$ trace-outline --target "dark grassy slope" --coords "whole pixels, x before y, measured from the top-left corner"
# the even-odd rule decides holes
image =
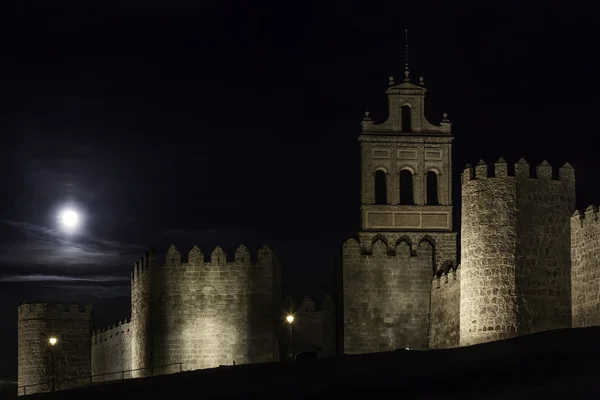
[[[334,396],[350,396],[354,398],[373,398],[413,396],[420,398],[483,398],[488,399],[543,398],[598,398],[600,394],[600,328],[587,328],[548,332],[487,344],[465,348],[425,352],[409,351],[338,357],[292,363],[276,363],[236,366],[119,382],[61,392],[29,396],[30,399],[50,400],[59,399],[100,399],[104,400],[214,398],[276,398],[280,399],[327,398]]]

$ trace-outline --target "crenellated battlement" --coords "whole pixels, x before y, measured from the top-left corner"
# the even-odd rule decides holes
[[[187,260],[184,260],[174,244],[169,247],[165,255],[165,261],[163,265],[168,267],[179,266],[213,267],[226,266],[237,266],[241,265],[252,266],[261,266],[267,263],[273,262],[274,258],[274,253],[268,246],[262,245],[256,253],[256,261],[252,262],[252,255],[245,245],[241,244],[236,250],[234,254],[233,260],[229,261],[226,252],[218,245],[210,254],[210,256],[207,260],[204,254],[198,246],[194,246],[188,253]]]
[[[326,294],[320,302],[315,302],[312,298],[308,296],[304,296],[300,301],[301,302],[296,302],[293,298],[289,296],[285,299],[284,304],[284,308],[288,310],[292,310],[296,313],[322,313],[327,312],[331,313],[334,309],[334,302],[332,298],[329,294]]]
[[[398,256],[407,257],[416,257],[419,255],[424,253],[428,256],[432,255],[433,249],[432,243],[425,239],[422,240],[414,247],[409,240],[404,239],[400,239],[396,242],[392,244],[386,244],[384,240],[377,238],[370,247],[363,246],[360,242],[353,238],[346,240],[343,246],[343,251],[345,255],[354,255],[362,257],[390,257],[390,258]]]
[[[580,227],[585,227],[586,225],[590,225],[599,221],[598,215],[599,209],[596,205],[589,205],[585,211],[577,210],[572,214],[571,219],[571,223],[573,228]]]
[[[117,323],[105,328],[97,330],[92,333],[91,339],[93,344],[97,344],[108,340],[119,335],[122,335],[130,331],[130,320],[125,319],[124,321],[120,321]]]
[[[20,321],[34,319],[69,319],[84,320],[92,318],[93,310],[93,305],[87,305],[66,304],[54,303],[38,303],[30,304],[24,301],[18,308],[18,320]]]
[[[134,264],[131,275],[132,280],[138,279],[142,277],[145,273],[149,271],[154,264],[155,266],[156,260],[156,251],[154,247],[152,247],[137,261]]]
[[[568,162],[558,169],[558,179],[554,179],[553,174],[553,167],[545,160],[536,167],[534,177],[530,173],[530,164],[522,158],[514,165],[514,173],[509,173],[508,164],[502,157],[493,164],[489,165],[485,161],[481,160],[474,166],[468,163],[462,174],[462,182],[464,183],[475,180],[502,178],[525,178],[535,180],[562,181],[563,182],[574,183],[575,177],[575,173],[573,168]]]
[[[439,270],[434,276],[432,282],[432,289],[442,289],[449,286],[454,285],[460,285],[460,272],[461,274],[460,263],[456,268],[452,267],[447,270]]]
[[[207,259],[199,247],[195,245],[188,253],[187,259],[184,259],[175,245],[171,245],[164,254],[164,262],[159,264],[157,261],[157,254],[154,248],[141,257],[139,261],[135,262],[131,275],[133,281],[141,277],[154,266],[171,267],[177,266],[186,267],[232,267],[237,266],[260,267],[266,265],[271,265],[274,261],[275,254],[267,245],[262,245],[256,253],[256,261],[252,261],[252,254],[245,245],[241,244],[235,251],[233,259],[229,262],[228,255],[219,245],[210,253],[210,257]]]

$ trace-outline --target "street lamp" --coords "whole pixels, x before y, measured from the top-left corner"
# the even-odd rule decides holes
[[[52,366],[51,372],[52,374],[52,386],[51,391],[55,391],[55,353],[54,349],[56,344],[57,344],[58,340],[56,337],[50,337],[48,341],[50,345],[51,362]]]
[[[288,321],[289,329],[289,355],[292,360],[293,358],[293,351],[292,332],[292,324],[294,320],[294,316],[292,315],[288,315],[286,318],[287,323]]]

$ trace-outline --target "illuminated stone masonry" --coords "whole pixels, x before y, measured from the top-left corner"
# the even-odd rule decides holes
[[[452,136],[449,118],[445,113],[437,126],[424,117],[425,87],[422,79],[413,84],[407,65],[403,82],[390,81],[388,91],[389,118],[376,124],[366,112],[359,138],[361,149],[361,231],[343,244],[336,307],[328,296],[317,307],[312,299],[304,297],[297,308],[291,299],[282,307],[279,259],[263,245],[253,257],[242,244],[230,258],[219,246],[207,258],[197,246],[189,251],[186,261],[173,245],[160,257],[151,250],[134,265],[131,277],[131,319],[92,333],[93,308],[47,304],[22,304],[18,310],[18,390],[20,395],[63,389],[95,383],[236,364],[273,361],[286,358],[291,348],[294,353],[318,349],[325,356],[342,352],[351,354],[405,349],[441,349],[486,342],[552,329],[600,325],[600,222],[595,205],[575,214],[575,171],[568,163],[555,170],[544,160],[531,175],[528,162],[521,160],[511,167],[502,158],[492,165],[482,162],[461,172],[461,235],[453,229],[452,178]],[[285,317],[287,312],[294,315],[291,338]]]

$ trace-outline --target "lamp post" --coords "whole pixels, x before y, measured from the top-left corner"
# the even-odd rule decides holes
[[[292,360],[294,358],[293,355],[293,350],[292,331],[292,324],[294,320],[294,316],[292,315],[288,315],[286,318],[287,323],[288,321],[289,329],[289,356]]]
[[[50,345],[51,363],[52,382],[51,391],[55,391],[55,352],[54,350],[56,345],[58,341],[56,337],[50,337],[48,341]]]

